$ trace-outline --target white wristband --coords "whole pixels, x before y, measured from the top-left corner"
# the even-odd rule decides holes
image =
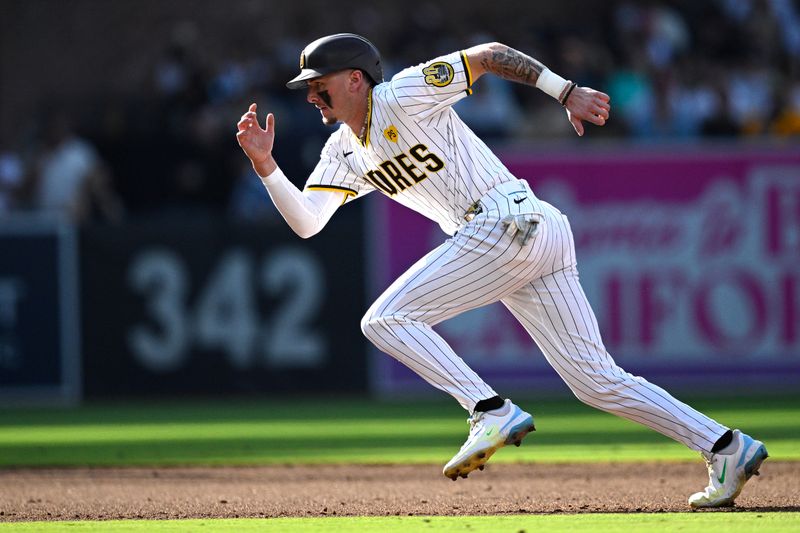
[[[547,68],[545,68],[539,76],[535,86],[555,99],[560,101],[560,97],[570,84],[570,82],[556,74]]]

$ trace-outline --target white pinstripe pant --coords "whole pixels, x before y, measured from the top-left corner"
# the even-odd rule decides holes
[[[618,367],[603,345],[597,322],[578,279],[573,238],[567,218],[552,206],[537,199],[523,180],[497,186],[480,200],[484,211],[452,237],[417,262],[385,291],[371,307],[362,320],[362,331],[376,346],[409,367],[434,386],[451,394],[471,413],[478,401],[495,396],[496,392],[472,370],[432,328],[436,324],[468,310],[500,300],[522,324],[537,344],[550,364],[580,400],[594,407],[645,425],[696,450],[709,451],[718,438],[728,429],[676,399],[664,390]],[[543,216],[538,231],[525,246],[502,228],[501,219],[507,214],[538,213]]]

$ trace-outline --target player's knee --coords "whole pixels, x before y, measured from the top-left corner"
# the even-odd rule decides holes
[[[396,316],[391,314],[385,315],[374,314],[369,312],[361,319],[361,329],[363,334],[373,343],[377,343],[381,336],[385,336],[391,333],[391,331],[399,322]]]
[[[600,398],[602,394],[595,390],[589,390],[575,387],[571,387],[571,389],[576,398],[585,404],[590,406],[595,407],[600,403]]]
[[[379,318],[371,313],[367,313],[362,317],[361,322],[361,329],[366,338],[374,343],[377,337],[380,326],[379,323]]]

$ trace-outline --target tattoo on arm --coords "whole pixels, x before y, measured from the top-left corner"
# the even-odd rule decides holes
[[[483,56],[481,60],[481,64],[487,72],[490,72],[504,79],[534,86],[545,67],[542,63],[518,51],[503,45],[494,45]]]

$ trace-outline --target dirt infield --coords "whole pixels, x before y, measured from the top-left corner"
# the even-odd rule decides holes
[[[706,485],[707,475],[702,463],[692,464],[613,464],[527,465],[489,464],[484,472],[475,472],[469,479],[453,482],[443,477],[439,465],[393,466],[293,466],[225,468],[37,469],[0,470],[0,521],[149,518],[164,519],[172,518],[255,517],[354,515],[431,515],[688,511],[686,496]],[[800,462],[768,462],[762,467],[763,475],[751,480],[738,500],[736,509],[766,512],[779,510],[800,511]]]

